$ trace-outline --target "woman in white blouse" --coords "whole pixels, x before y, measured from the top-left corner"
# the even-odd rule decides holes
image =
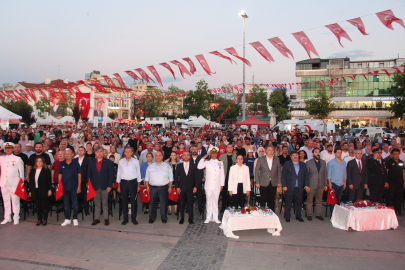
[[[243,155],[238,155],[236,159],[236,165],[231,166],[229,174],[228,187],[229,194],[232,198],[233,205],[236,209],[239,205],[239,207],[243,208],[245,203],[245,198],[250,195],[251,188],[250,184],[250,180],[249,167],[243,164],[244,159]]]
[[[31,170],[29,176],[29,183],[30,191],[29,195],[35,203],[37,212],[38,219],[37,226],[41,225],[45,226],[47,225],[48,209],[48,197],[52,195],[52,190],[51,192],[52,184],[52,180],[51,173],[47,166],[43,157],[40,156],[35,159],[35,164]]]

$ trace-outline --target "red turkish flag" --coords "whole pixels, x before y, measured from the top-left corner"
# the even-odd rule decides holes
[[[81,111],[81,117],[84,118],[88,117],[89,112],[90,108],[90,98],[91,94],[89,93],[76,93],[76,104],[80,107]]]
[[[97,195],[96,194],[96,193],[91,183],[91,182],[90,178],[88,181],[87,194],[87,201],[88,201]]]
[[[176,80],[176,78],[174,72],[171,68],[169,64],[165,63],[160,63],[160,65],[161,65],[168,69],[172,74],[175,80]]]
[[[149,83],[149,80],[151,80],[155,83],[152,78],[149,77],[149,76],[143,69],[139,68],[138,69],[134,69],[142,76],[143,79]]]
[[[205,57],[201,54],[199,55],[194,56],[196,57],[198,61],[201,65],[207,74],[211,76],[211,74],[216,74],[215,72],[211,72],[210,68],[206,60],[205,61]]]
[[[273,37],[275,38],[268,39],[269,42],[278,49],[281,54],[286,57],[289,58],[289,54],[294,59],[292,52],[288,49],[285,45],[278,37]]]
[[[242,61],[250,67],[251,67],[251,66],[250,62],[246,59],[239,56],[236,50],[232,47],[228,48],[226,48],[225,51],[226,51],[230,54]]]
[[[397,67],[391,67],[394,69],[400,74],[404,73]]]
[[[122,90],[126,89],[124,90],[128,91],[128,89],[127,89],[125,84],[121,77],[118,73],[114,73],[113,75],[114,75],[119,83]]]
[[[194,74],[196,72],[196,68],[194,64],[189,57],[184,58],[182,59],[187,62],[190,66],[190,70],[191,74]]]
[[[75,92],[73,91],[72,87],[65,83],[63,83],[63,85],[68,91],[72,96],[73,98],[75,96]],[[57,84],[56,87],[58,86]]]
[[[254,47],[259,53],[261,55],[268,61],[271,62],[275,62],[273,58],[266,48],[259,42],[254,42],[249,44]]]
[[[212,51],[214,52],[210,52],[210,53],[225,59],[229,60],[231,63],[232,65],[232,61],[236,64],[237,64],[234,60],[229,57],[226,56],[222,54],[217,51]]]
[[[107,93],[107,92],[103,86],[102,85],[97,78],[93,78],[90,80],[91,82],[99,92],[102,92]]]
[[[140,193],[141,193],[140,197],[140,201],[144,203],[149,203],[150,201],[150,195],[145,186],[140,186]]]
[[[206,132],[207,127],[206,123],[205,125],[204,123],[204,129]]]
[[[59,181],[57,187],[55,194],[55,200],[58,201],[60,197],[64,196],[63,195],[63,188],[62,181]]]
[[[304,48],[306,50],[309,57],[312,61],[314,60],[311,57],[310,52],[314,53],[315,55],[319,57],[319,56],[315,48],[312,43],[304,32],[300,31],[302,32],[297,32],[292,34],[296,39]]]
[[[149,70],[155,77],[159,83],[162,88],[163,86],[163,84],[161,79],[159,75],[153,65],[147,67]]]
[[[81,93],[81,92],[80,88],[75,84],[77,83],[71,82],[70,83],[70,84],[73,88],[74,89],[78,92]]]
[[[34,101],[35,103],[37,100],[37,98],[36,98],[34,90],[32,88],[28,88],[27,90],[26,88],[26,91],[31,97]]]
[[[110,89],[114,91],[118,91],[117,87],[116,86],[109,76],[105,75],[102,76],[110,88]]]
[[[328,188],[327,203],[328,204],[332,205],[336,205],[337,203],[337,198],[336,198],[334,190],[330,188]]]
[[[172,201],[177,202],[179,198],[179,196],[177,192],[176,188],[173,188],[171,193],[168,195],[168,199]]]
[[[356,76],[358,75],[353,75],[351,76],[347,76],[350,78],[354,81],[356,80]]]
[[[183,78],[185,79],[184,74],[184,73],[189,75],[191,76],[190,72],[187,69],[183,64],[175,60],[171,61],[170,62],[172,63],[178,66],[178,67]]]
[[[360,17],[358,18],[353,19],[349,20],[346,20],[350,23],[356,27],[357,27],[360,32],[364,35],[369,35],[366,32],[364,24],[361,19]]]
[[[39,91],[44,99],[47,100],[48,98],[41,88],[40,87],[36,87]]]
[[[146,120],[144,125],[147,130],[151,129],[150,128],[150,125]]]
[[[395,22],[399,24],[403,27],[405,28],[404,22],[400,19],[394,16],[394,13],[390,10],[386,10],[375,14],[377,15],[377,16],[384,25],[388,28],[392,30],[394,30],[392,23]]]
[[[15,195],[16,195],[22,199],[25,200],[27,200],[27,192],[25,188],[24,182],[23,181],[21,177],[15,191]]]
[[[130,70],[126,71],[123,71],[126,73],[135,80],[140,80],[140,78],[132,71],[128,71]]]
[[[336,36],[338,40],[340,45],[343,47],[343,45],[341,43],[341,37],[343,37],[349,40],[350,41],[352,41],[349,36],[345,31],[345,30],[340,27],[341,26],[336,23],[334,24],[326,25],[327,28],[332,31],[332,33]]]

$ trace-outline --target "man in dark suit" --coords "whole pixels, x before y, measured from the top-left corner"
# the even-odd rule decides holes
[[[310,192],[309,183],[309,177],[307,168],[305,164],[299,160],[298,152],[294,151],[290,153],[291,161],[288,161],[284,164],[282,172],[282,183],[283,189],[285,193],[285,218],[286,222],[290,222],[291,210],[293,200],[295,205],[296,219],[301,222],[305,222],[304,221],[301,216],[301,210],[303,194],[304,188],[308,194]]]
[[[196,192],[197,197],[199,214],[201,215],[203,210],[202,207],[202,186],[204,174],[204,171],[202,170],[197,169],[197,194]],[[191,153],[190,164],[193,165],[198,165],[198,164],[202,157],[201,155],[198,155],[198,148],[197,146],[193,146],[191,149]]]
[[[99,117],[103,118],[102,104],[103,103],[99,101],[98,103],[97,101],[97,106],[95,110],[94,111],[94,117]]]
[[[367,164],[368,170],[368,185],[370,193],[370,201],[382,203],[384,195],[384,188],[388,188],[388,183],[386,165],[382,157],[382,153],[381,149],[377,148],[373,150],[373,159],[368,160]]]
[[[228,144],[226,148],[226,153],[220,156],[219,160],[223,162],[224,167],[225,179],[225,185],[221,192],[222,201],[222,205],[221,212],[224,212],[227,207],[231,205],[231,196],[229,196],[228,188],[228,184],[230,167],[236,164],[236,154],[233,154],[233,148],[231,144]]]
[[[104,149],[102,146],[97,146],[95,150],[95,154],[96,158],[90,160],[88,166],[88,172],[87,176],[91,183],[97,195],[94,197],[95,211],[95,219],[92,224],[93,226],[100,223],[99,215],[101,212],[101,204],[102,204],[105,221],[105,225],[108,226],[109,225],[108,212],[108,195],[112,188],[114,183],[114,175],[113,162],[108,159],[103,157],[103,153]]]
[[[189,224],[194,224],[193,219],[193,203],[194,195],[197,191],[198,177],[198,172],[197,165],[191,165],[190,160],[190,152],[183,152],[183,162],[178,165],[175,172],[174,182],[175,186],[179,195],[179,202],[180,214],[181,218],[179,224],[184,224],[184,216],[185,204],[187,200],[187,207],[189,218]]]
[[[368,181],[367,176],[367,161],[362,158],[362,150],[358,148],[355,152],[355,159],[350,160],[347,165],[347,181],[349,189],[349,201],[355,202],[355,201],[363,199],[364,189],[366,189]]]
[[[78,150],[78,157],[74,159],[74,160],[78,161],[81,167],[82,172],[81,177],[82,175],[81,187],[81,191],[83,198],[84,205],[84,209],[86,216],[89,215],[89,203],[87,200],[87,185],[88,181],[87,174],[88,168],[89,158],[85,156],[86,152],[85,148],[81,145]]]

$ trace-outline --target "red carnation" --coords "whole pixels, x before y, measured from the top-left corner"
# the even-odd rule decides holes
[[[242,214],[245,214],[246,212],[244,208],[242,208],[241,211]]]

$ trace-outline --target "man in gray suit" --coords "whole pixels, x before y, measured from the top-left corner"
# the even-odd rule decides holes
[[[225,180],[225,185],[221,192],[222,201],[222,205],[221,212],[224,212],[227,207],[231,205],[230,202],[230,197],[228,191],[228,182],[230,167],[236,164],[236,154],[233,154],[233,148],[231,144],[228,144],[226,149],[226,153],[220,156],[219,160],[223,162],[224,166]]]
[[[261,203],[262,208],[267,204],[267,205],[271,210],[275,211],[275,197],[277,189],[277,186],[281,186],[281,168],[280,163],[278,157],[274,156],[274,146],[270,145],[266,145],[266,155],[258,158],[255,170],[255,175],[256,187],[260,189]]]
[[[322,199],[324,190],[326,191],[327,187],[326,183],[327,175],[326,162],[320,159],[320,148],[313,148],[313,159],[306,162],[306,166],[308,171],[309,177],[310,186],[310,191],[307,197],[307,217],[308,221],[312,221],[312,214],[313,200],[315,196],[316,202],[316,211],[315,209],[316,218],[323,221],[323,217],[321,216],[322,204]]]

